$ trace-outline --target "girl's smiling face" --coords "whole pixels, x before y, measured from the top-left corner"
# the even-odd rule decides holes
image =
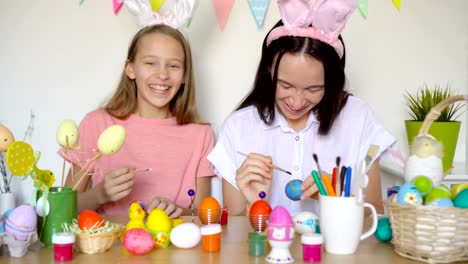
[[[282,58],[278,67],[275,101],[276,105],[281,113],[287,121],[290,127],[297,131],[301,131],[306,125],[311,110],[321,101],[324,96],[324,71],[322,63],[309,55],[299,53],[295,54],[291,53],[285,53]],[[276,66],[276,58],[272,63]],[[272,72],[275,72],[273,67]]]
[[[141,38],[137,46],[137,52],[133,62],[128,61],[125,70],[128,77],[136,82],[138,97],[137,95],[138,106],[136,111],[140,116],[150,118],[167,118],[171,116],[169,104],[175,96],[184,82],[185,72],[185,57],[183,47],[177,40],[170,36],[160,33],[152,33]]]

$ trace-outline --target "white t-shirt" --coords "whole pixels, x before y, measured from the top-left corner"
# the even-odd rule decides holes
[[[312,198],[305,201],[292,201],[285,194],[285,185],[293,179],[303,180],[310,176],[312,170],[317,170],[313,157],[313,153],[317,153],[321,169],[331,173],[336,164],[336,157],[341,156],[341,165],[353,166],[359,161],[364,159],[371,144],[379,145],[379,149],[376,158],[391,145],[395,142],[395,138],[376,120],[368,104],[357,97],[349,96],[346,104],[336,119],[328,135],[324,136],[318,134],[319,123],[316,119],[315,114],[311,114],[304,129],[298,133],[289,127],[287,122],[281,114],[276,110],[274,122],[269,126],[264,123],[259,116],[257,110],[253,105],[234,112],[226,119],[220,132],[216,145],[208,156],[208,160],[212,163],[214,172],[237,188],[235,179],[237,170],[245,159],[239,152],[248,153],[252,152],[271,156],[275,165],[291,172],[292,176],[277,170],[273,170],[273,180],[270,194],[267,198],[272,208],[281,205],[287,209],[292,216],[303,211],[311,211],[318,214],[318,202]]]

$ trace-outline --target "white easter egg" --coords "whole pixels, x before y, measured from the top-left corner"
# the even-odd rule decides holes
[[[98,148],[100,152],[104,154],[109,155],[113,154],[119,151],[125,141],[126,135],[126,131],[124,127],[119,125],[114,125],[105,129],[100,135],[98,141]]]
[[[173,245],[179,248],[192,248],[196,246],[200,242],[201,238],[200,228],[196,224],[192,223],[182,223],[177,226],[172,230],[170,235],[170,239]]]
[[[69,119],[65,119],[67,120],[62,121],[57,130],[56,135],[56,139],[58,144],[63,147],[68,148],[72,148],[77,146],[79,138],[79,135],[78,128],[74,121]]]
[[[313,233],[315,233],[315,229],[317,224],[318,217],[314,214],[311,212],[304,211],[297,214],[293,217],[293,221],[295,225],[295,231],[300,234]]]

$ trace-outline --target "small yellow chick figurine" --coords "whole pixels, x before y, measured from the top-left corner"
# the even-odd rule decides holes
[[[146,213],[137,201],[132,201],[132,203],[131,203],[128,211],[129,221],[126,226],[123,234],[121,235],[125,234],[126,231],[136,228],[145,229],[144,218],[146,217]]]
[[[405,181],[410,182],[415,176],[423,175],[432,179],[434,186],[438,186],[443,178],[443,165],[442,161],[443,153],[443,145],[433,137],[427,134],[426,135],[418,136],[414,139],[413,143],[410,148],[410,156],[407,160],[405,170]]]
[[[169,246],[170,242],[169,238],[172,225],[168,215],[162,209],[156,208],[151,211],[148,217],[146,225],[146,229],[151,233],[155,241],[155,248],[164,248]]]

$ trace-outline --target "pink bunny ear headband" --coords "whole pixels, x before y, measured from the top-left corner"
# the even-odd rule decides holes
[[[271,31],[267,38],[267,47],[274,40],[286,36],[293,36],[314,38],[331,45],[336,51],[341,58],[344,52],[344,47],[338,38],[348,20],[355,9],[357,4],[357,0],[319,0],[315,1],[311,0],[278,0],[281,17],[284,25],[276,28]]]
[[[164,24],[172,27],[176,29],[180,28],[190,21],[197,2],[197,0],[171,0],[171,9],[163,15],[153,11],[150,4],[149,0],[125,0],[124,3],[127,7],[130,12],[137,17],[141,26],[148,26],[158,24]]]

